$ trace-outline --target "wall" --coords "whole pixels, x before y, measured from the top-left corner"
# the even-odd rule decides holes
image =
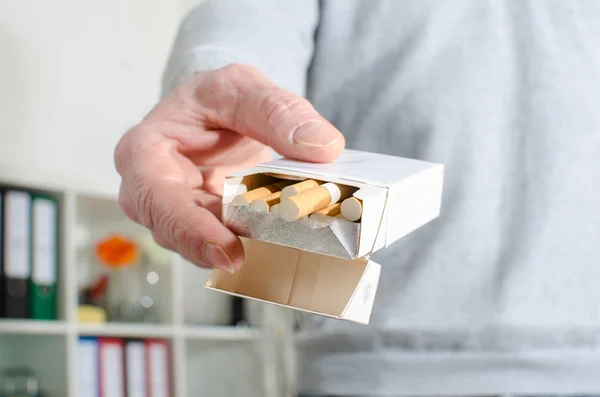
[[[60,0],[48,1],[21,0],[0,2],[0,168],[4,172],[38,173],[61,182],[67,181],[92,192],[116,194],[119,180],[113,166],[113,146],[125,130],[147,113],[157,100],[163,67],[183,12],[193,6],[194,0],[113,0],[95,1]]]

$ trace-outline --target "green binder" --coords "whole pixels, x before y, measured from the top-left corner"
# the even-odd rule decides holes
[[[35,193],[32,197],[31,212],[31,246],[32,262],[30,300],[30,315],[32,319],[43,320],[57,320],[57,297],[59,228],[58,227],[58,203],[53,197]]]

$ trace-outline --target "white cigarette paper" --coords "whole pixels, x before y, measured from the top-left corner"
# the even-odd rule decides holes
[[[271,207],[279,203],[280,202],[281,192],[275,192],[263,198],[253,200],[250,204],[251,207],[264,212],[269,212]]]
[[[347,220],[352,222],[357,221],[361,219],[362,213],[362,201],[354,197],[352,197],[344,200],[341,204],[341,213],[343,217]]]

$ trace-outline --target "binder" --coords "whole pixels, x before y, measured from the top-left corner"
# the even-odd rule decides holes
[[[169,397],[171,394],[170,376],[169,353],[166,341],[162,340],[150,339],[145,342],[146,346],[147,368],[147,379],[148,397]]]
[[[31,208],[32,220],[32,264],[30,290],[30,317],[39,320],[55,320],[57,316],[57,291],[58,249],[58,205],[55,199],[44,195],[33,195]]]
[[[125,379],[126,393],[127,397],[147,397],[146,362],[146,354],[144,340],[132,339],[125,339],[125,355],[124,359],[125,365]]]
[[[4,190],[0,186],[0,318],[4,317],[4,289],[3,284],[4,286],[3,277],[3,238],[4,240],[3,233],[3,212],[4,212],[2,199],[3,199]]]
[[[124,355],[123,340],[116,338],[99,338],[99,345],[100,365],[99,376],[100,380],[99,387],[99,397],[126,397],[124,374],[124,364],[123,359]]]
[[[246,317],[246,311],[245,309],[246,303],[244,298],[233,296],[231,300],[232,311],[230,325],[233,326],[244,326],[248,324]]]
[[[5,190],[3,197],[3,259],[1,281],[3,292],[3,316],[9,318],[18,318],[22,319],[29,318],[29,281],[31,270],[31,197],[28,192],[16,190]]]
[[[92,337],[80,337],[78,342],[77,355],[77,365],[76,369],[77,373],[77,391],[76,395],[79,397],[99,397],[99,345],[97,339]]]

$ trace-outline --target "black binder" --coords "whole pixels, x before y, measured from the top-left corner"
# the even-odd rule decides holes
[[[4,190],[0,185],[0,318],[4,317],[4,290],[3,285],[4,287],[3,276],[3,242],[4,237],[3,234],[3,215],[4,211],[3,206],[3,200]]]

